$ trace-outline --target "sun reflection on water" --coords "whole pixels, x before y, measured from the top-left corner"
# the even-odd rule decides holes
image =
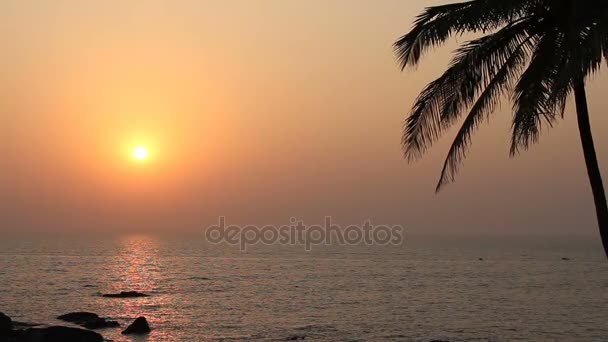
[[[100,275],[107,280],[107,290],[116,294],[122,291],[136,291],[146,293],[150,297],[112,299],[113,310],[115,317],[125,320],[125,324],[129,324],[135,317],[145,316],[153,329],[149,337],[151,341],[169,337],[163,335],[164,329],[154,329],[166,324],[165,319],[176,314],[176,310],[170,293],[163,289],[170,280],[166,279],[163,270],[159,255],[160,247],[159,241],[153,237],[141,235],[132,235],[119,238],[117,242],[117,250],[107,274]]]
[[[117,253],[114,274],[118,276],[118,281],[113,284],[113,291],[133,290],[147,292],[151,292],[155,290],[157,280],[160,273],[160,265],[158,259],[158,245],[156,240],[151,237],[139,235],[135,235],[120,238],[120,249]]]

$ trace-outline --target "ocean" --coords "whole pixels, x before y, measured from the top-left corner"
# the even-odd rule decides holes
[[[67,325],[55,319],[59,315],[75,311],[90,311],[119,321],[123,328],[138,316],[146,316],[153,330],[147,337],[134,338],[122,336],[119,328],[98,330],[104,337],[116,341],[280,341],[301,339],[315,341],[608,341],[608,263],[596,237],[460,236],[450,237],[406,236],[402,246],[317,246],[307,253],[301,246],[255,245],[243,254],[234,246],[208,244],[202,234],[178,237],[140,235],[95,237],[56,236],[18,237],[4,236],[0,242],[0,310],[15,320],[51,325]],[[151,297],[127,299],[103,298],[101,294],[128,290],[143,291]]]

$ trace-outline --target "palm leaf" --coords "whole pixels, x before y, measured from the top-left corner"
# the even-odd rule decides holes
[[[508,26],[497,32],[470,42],[460,49],[445,73],[426,87],[417,99],[404,127],[403,144],[405,157],[410,161],[419,158],[425,150],[433,144],[441,133],[453,124],[465,108],[473,103],[478,93],[482,91],[495,74],[499,68],[528,36],[529,23],[524,20],[516,24]]]
[[[527,149],[529,145],[538,141],[541,130],[542,118],[551,126],[555,119],[555,108],[550,105],[549,97],[551,92],[551,86],[559,73],[558,67],[562,64],[565,57],[563,47],[563,33],[558,30],[554,30],[545,34],[540,40],[528,68],[522,75],[515,88],[514,95],[514,114],[512,126],[513,130],[510,154],[515,156],[522,148]]]
[[[442,44],[453,35],[468,32],[490,31],[514,21],[523,15],[536,1],[524,0],[473,0],[465,2],[425,8],[424,12],[415,19],[414,26],[411,31],[397,40],[394,45],[396,54],[403,69],[409,65],[416,65],[427,49]]]
[[[529,54],[533,45],[533,35],[519,45],[500,68],[481,94],[465,119],[452,144],[446,158],[441,172],[441,176],[436,188],[436,192],[439,192],[444,185],[454,180],[459,168],[466,156],[466,153],[471,142],[471,137],[473,132],[483,120],[488,118],[499,102],[500,98],[511,85],[514,78],[521,70],[525,64]]]

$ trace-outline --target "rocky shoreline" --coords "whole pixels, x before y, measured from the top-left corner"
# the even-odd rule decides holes
[[[94,330],[121,327],[118,322],[91,312],[72,312],[55,317],[59,320],[79,326],[81,328],[64,326],[44,326],[39,324],[25,323],[13,321],[10,317],[0,311],[0,341],[7,342],[101,342],[106,341],[103,336]],[[142,316],[137,318],[127,327],[122,332],[123,335],[138,335],[147,334],[152,331],[146,318]],[[103,297],[110,298],[128,298],[147,297],[147,294],[134,291],[128,291],[115,294],[104,294]]]
[[[61,326],[44,326],[35,324],[15,322],[8,316],[0,311],[0,340],[8,342],[101,342],[106,341],[102,335],[92,330],[106,328],[115,328],[120,327],[120,323],[98,316],[97,314],[88,312],[74,312],[59,316],[57,319],[84,327],[80,328]],[[137,318],[127,328],[122,331],[122,335],[139,335],[149,333],[151,330],[146,318],[142,316]]]

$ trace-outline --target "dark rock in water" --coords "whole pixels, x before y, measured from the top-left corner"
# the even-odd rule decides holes
[[[100,318],[97,314],[89,312],[73,312],[71,313],[65,314],[57,317],[57,319],[68,322],[74,323],[79,325],[83,325],[89,322],[98,320]]]
[[[478,258],[479,261],[483,261],[484,259],[485,258],[480,258],[482,257]]]
[[[572,259],[565,257],[564,257],[561,259],[564,261],[568,261]]]
[[[148,323],[145,317],[138,317],[136,320],[123,331],[122,330],[122,334],[145,334],[150,332],[150,328]]]
[[[22,337],[25,335],[25,332],[22,330],[11,330],[11,331],[0,333],[0,341],[5,342],[30,342]]]
[[[111,298],[132,298],[145,297],[149,297],[149,295],[135,291],[122,291],[122,292],[115,294],[105,294],[101,295],[104,297]]]
[[[107,320],[98,316],[97,314],[88,312],[73,312],[57,317],[57,319],[73,323],[79,325],[88,329],[94,329],[111,328],[120,326],[118,322],[114,321]]]
[[[20,342],[104,342],[102,335],[92,331],[76,328],[57,326],[45,328],[32,328],[25,331],[17,340]]]
[[[88,329],[96,329],[113,328],[121,326],[118,322],[110,320],[106,320],[105,318],[97,318],[99,319],[89,321],[83,324],[82,326]]]
[[[13,328],[13,324],[12,319],[4,314],[5,313],[0,312],[0,336],[11,331]]]
[[[306,338],[306,336],[302,335],[293,335],[295,336],[291,336],[287,338],[286,337],[286,341],[290,341],[305,340]]]

